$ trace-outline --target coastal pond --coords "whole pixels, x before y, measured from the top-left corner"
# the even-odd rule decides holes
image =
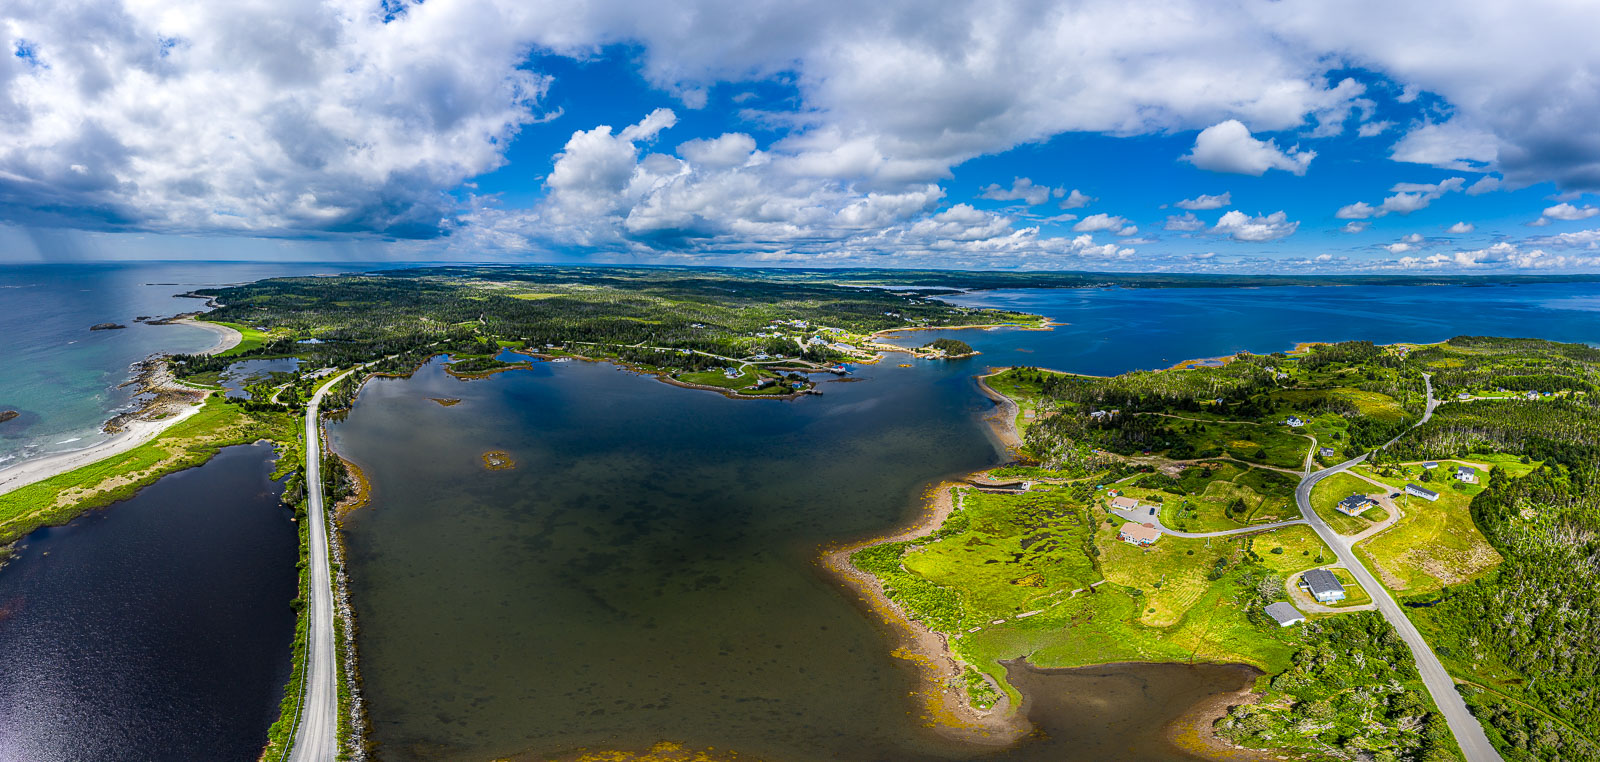
[[[86,513],[67,525],[37,530],[19,541],[16,556],[0,573],[0,664],[6,665],[0,685],[0,759],[59,762],[94,759],[254,759],[259,754],[289,674],[295,616],[289,604],[296,594],[297,532],[270,476],[274,454],[271,445],[228,447],[204,466],[173,474],[108,509]]]
[[[301,363],[301,359],[294,357],[244,360],[232,363],[220,374],[219,383],[225,388],[227,397],[235,399],[248,399],[250,395],[246,387],[255,384],[270,381],[275,373],[291,374],[298,370]]]

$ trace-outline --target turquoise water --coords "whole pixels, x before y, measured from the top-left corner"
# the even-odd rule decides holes
[[[0,467],[20,458],[89,446],[103,438],[99,426],[132,402],[131,389],[117,388],[130,378],[129,366],[155,352],[183,353],[204,350],[216,342],[212,333],[182,325],[154,326],[133,322],[139,316],[161,317],[205,309],[203,300],[174,297],[193,289],[288,275],[343,272],[371,268],[372,264],[159,262],[155,263],[90,263],[0,266],[0,343],[6,363],[0,373],[0,410],[17,410],[20,417],[0,424]],[[128,326],[121,330],[89,331],[90,326],[108,321]]]

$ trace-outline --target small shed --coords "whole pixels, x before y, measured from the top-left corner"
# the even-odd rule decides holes
[[[1286,602],[1276,602],[1265,607],[1265,613],[1278,623],[1281,628],[1305,621],[1305,616],[1291,604]]]

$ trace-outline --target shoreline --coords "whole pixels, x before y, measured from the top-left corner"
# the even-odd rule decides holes
[[[106,439],[84,448],[47,454],[18,462],[0,470],[0,495],[79,469],[132,450],[154,439],[168,429],[198,412],[211,392],[184,385],[169,375],[162,361],[153,370],[148,364],[163,356],[158,353],[133,365],[138,369],[130,380],[122,385],[140,384],[139,395],[155,393],[156,399],[143,404],[136,410],[115,415],[102,424],[101,431],[111,435]],[[186,318],[172,323],[198,327],[218,337],[216,343],[200,354],[218,354],[238,345],[243,335],[227,327]],[[189,398],[192,404],[174,405],[178,397]]]
[[[1010,696],[1001,690],[999,700],[987,711],[971,706],[962,683],[953,680],[963,675],[961,664],[949,647],[947,637],[908,617],[901,608],[885,595],[880,579],[854,567],[849,558],[855,552],[873,546],[922,538],[935,532],[956,509],[952,493],[960,483],[943,479],[928,487],[922,495],[920,513],[914,524],[887,535],[824,549],[817,562],[838,583],[857,594],[857,602],[874,615],[878,623],[890,630],[896,645],[890,654],[913,664],[919,673],[918,698],[922,701],[926,724],[936,732],[965,742],[991,746],[1009,746],[1032,732],[1033,726],[1011,703]]]
[[[885,535],[823,548],[817,560],[824,570],[851,593],[878,623],[893,632],[893,655],[917,665],[920,685],[917,693],[926,710],[924,717],[934,732],[966,742],[999,747],[1013,745],[1035,730],[1026,715],[1030,698],[1024,695],[1020,706],[1012,707],[1009,695],[1000,690],[1000,698],[990,710],[978,710],[969,703],[963,683],[952,679],[962,675],[962,663],[949,645],[948,637],[914,620],[884,594],[883,584],[876,576],[855,568],[849,559],[853,553],[874,546],[923,538],[937,531],[957,508],[954,491],[967,480],[991,470],[986,467],[965,476],[962,481],[944,479],[925,489],[915,521]],[[1277,758],[1265,752],[1233,746],[1210,729],[1231,707],[1260,698],[1251,685],[1238,690],[1215,695],[1195,705],[1160,730],[1173,747],[1219,760],[1264,760]],[[985,380],[1010,368],[991,368],[988,372],[974,377],[981,393],[996,404],[998,409],[982,418],[991,437],[1006,452],[1015,456],[1023,442],[1015,421],[1021,408],[1016,401],[990,387]],[[1131,662],[1110,662],[1063,669],[1115,666]],[[1039,670],[1055,669],[1033,665],[1023,656],[1022,661]]]

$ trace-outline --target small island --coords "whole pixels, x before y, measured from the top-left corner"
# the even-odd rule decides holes
[[[487,470],[505,470],[514,468],[516,464],[508,452],[497,450],[486,452],[482,455],[484,466]]]
[[[94,331],[126,329],[125,325],[112,322],[105,322],[91,326],[89,330]]]
[[[451,398],[429,397],[430,400],[444,407],[450,407],[458,404],[462,401],[458,398]]]
[[[21,415],[18,411],[13,410],[0,410],[0,424],[17,418]]]
[[[955,359],[973,356],[979,354],[967,343],[960,340],[948,338],[940,338],[923,345],[919,349],[917,355],[937,359]]]

